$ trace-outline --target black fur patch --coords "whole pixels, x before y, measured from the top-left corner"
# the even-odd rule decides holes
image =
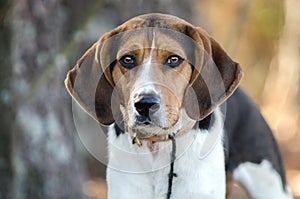
[[[116,134],[117,137],[122,134],[124,134],[124,131],[123,130],[119,128],[119,127],[115,122],[114,126]]]
[[[198,128],[202,130],[209,130],[211,126],[212,126],[215,121],[215,117],[213,113],[207,116],[207,117],[202,120],[198,122]]]

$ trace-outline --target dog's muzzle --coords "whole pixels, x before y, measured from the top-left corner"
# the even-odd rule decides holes
[[[147,125],[155,123],[155,115],[160,108],[160,106],[161,100],[159,96],[155,94],[138,94],[138,95],[134,97],[134,107],[136,111],[136,121],[138,124],[142,124]]]

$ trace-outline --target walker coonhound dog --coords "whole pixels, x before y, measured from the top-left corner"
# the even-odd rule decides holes
[[[242,70],[206,32],[177,17],[161,14],[148,14],[133,18],[111,31],[104,34],[79,60],[73,69],[69,71],[65,83],[69,92],[85,111],[102,125],[109,125],[108,136],[109,161],[107,169],[108,199],[163,199],[167,198],[178,199],[186,198],[191,199],[220,199],[226,197],[226,182],[229,176],[242,185],[253,199],[287,199],[293,198],[288,189],[279,150],[271,131],[255,105],[238,86],[242,77]]]

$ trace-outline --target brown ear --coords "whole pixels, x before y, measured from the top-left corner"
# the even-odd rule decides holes
[[[234,62],[227,54],[217,42],[213,39],[206,35],[203,35],[201,30],[197,30],[198,32],[198,37],[195,42],[201,42],[201,44],[205,50],[203,62],[200,63],[196,61],[195,64],[200,64],[203,66],[194,66],[194,71],[192,77],[194,77],[190,86],[186,89],[185,103],[185,107],[187,112],[190,117],[196,120],[201,120],[213,112],[215,108],[224,102],[234,91],[238,86],[241,80],[242,76],[242,70],[238,63]],[[197,61],[197,56],[203,56],[195,54]],[[197,103],[194,103],[196,99]]]
[[[113,87],[107,80],[103,73],[103,70],[97,58],[97,53],[99,53],[101,45],[100,42],[96,42],[78,61],[74,68],[69,71],[65,80],[65,85],[70,94],[83,109],[93,118],[100,123],[104,125],[108,125],[114,122],[114,119],[111,108],[111,98],[113,91]]]

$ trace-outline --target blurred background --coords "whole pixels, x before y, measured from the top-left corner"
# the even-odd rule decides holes
[[[104,33],[132,17],[144,13],[157,12],[173,14],[206,29],[226,50],[234,60],[240,63],[245,72],[242,86],[254,100],[271,126],[279,143],[284,159],[288,182],[296,198],[300,198],[300,91],[299,87],[300,63],[300,1],[296,0],[184,0],[78,0],[74,1],[62,0],[0,0],[0,171],[0,199],[40,199],[86,198],[99,199],[106,199],[105,166],[90,155],[81,142],[75,128],[72,114],[71,99],[64,87],[63,81],[68,70],[75,64],[77,59]],[[229,198],[234,199],[248,199],[247,194],[236,184]]]

